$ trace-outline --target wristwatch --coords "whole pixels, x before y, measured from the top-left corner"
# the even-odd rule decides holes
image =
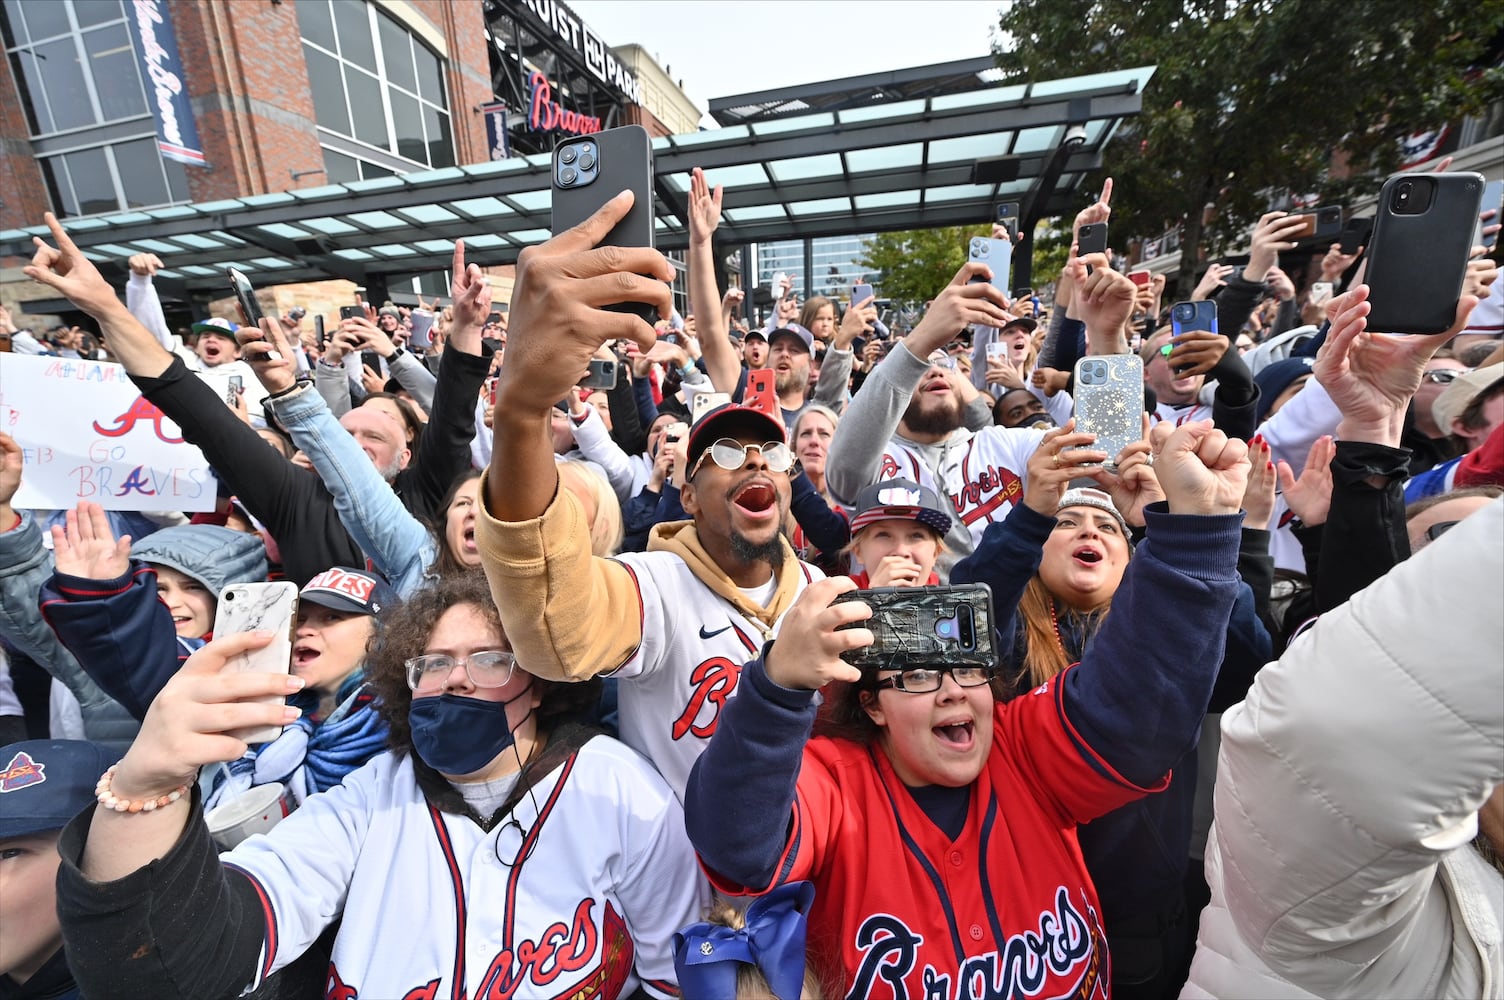
[[[389,366],[408,353],[405,348],[399,346],[394,348],[393,353],[386,359]]]

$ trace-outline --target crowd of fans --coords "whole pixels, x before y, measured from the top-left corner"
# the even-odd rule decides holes
[[[1494,257],[1475,249],[1449,332],[1424,338],[1368,330],[1363,248],[1299,256],[1295,217],[1271,211],[1250,232],[1246,264],[1210,263],[1191,298],[1215,300],[1220,332],[1173,333],[1161,277],[1133,280],[1105,254],[1073,255],[1048,292],[1008,300],[984,264],[967,263],[907,330],[884,327],[873,300],[800,299],[785,281],[765,317],[714,278],[721,193],[696,169],[689,188],[688,316],[673,312],[667,259],[650,248],[596,249],[631,197],[522,254],[507,311],[457,243],[449,304],[364,307],[317,341],[302,310],[252,326],[212,318],[172,333],[153,285],[161,260],[132,256],[123,300],[53,218],[25,274],[71,300],[97,329],[24,330],[0,307],[0,350],[115,362],[211,465],[219,488],[212,513],[16,509],[23,445],[0,438],[0,997],[726,997],[1495,996],[1504,972],[1504,336]],[[987,585],[995,663],[856,666],[844,655],[874,642],[869,590]],[[1111,456],[1072,419],[1076,360],[1132,352],[1144,364],[1143,438]],[[226,671],[275,639],[267,633],[212,634],[220,593],[260,581],[290,581],[300,594],[285,673]],[[615,386],[581,388],[592,359],[616,363]],[[1074,227],[1110,220],[1111,180]],[[249,745],[237,733],[268,725],[280,736]],[[269,803],[270,819],[248,837],[243,821]],[[614,305],[649,304],[657,325]]]

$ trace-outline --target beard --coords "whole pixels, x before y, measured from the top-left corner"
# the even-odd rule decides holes
[[[775,377],[775,394],[782,395],[796,391],[801,391],[807,388],[809,381],[809,370],[807,366],[796,366],[788,371],[779,373]]]
[[[769,563],[775,575],[781,570],[785,557],[785,552],[781,533],[776,533],[767,541],[759,543],[751,540],[734,529],[730,533],[730,543],[733,556],[744,563],[765,562]]]
[[[945,435],[962,426],[964,415],[962,407],[955,395],[951,394],[941,403],[917,395],[911,400],[902,417],[902,422],[910,431],[925,435]]]

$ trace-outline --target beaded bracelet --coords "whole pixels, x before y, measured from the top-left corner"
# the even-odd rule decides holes
[[[122,813],[150,812],[176,801],[189,792],[190,784],[186,783],[169,793],[156,798],[143,801],[122,799],[115,795],[111,788],[113,778],[119,765],[118,763],[109,767],[100,778],[96,785],[96,798],[98,803],[105,808]]]

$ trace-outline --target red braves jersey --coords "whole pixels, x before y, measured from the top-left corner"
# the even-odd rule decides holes
[[[809,955],[823,973],[840,970],[847,1000],[958,1000],[973,997],[1065,997],[1106,1000],[1110,978],[1107,947],[1096,893],[1080,853],[1074,827],[1149,792],[1126,781],[1088,749],[1066,720],[1059,700],[1061,675],[1031,694],[995,707],[993,747],[982,773],[972,785],[966,826],[954,842],[929,819],[894,772],[880,747],[824,738],[811,739],[804,753],[788,842],[776,882],[812,879],[817,889],[809,927]],[[713,877],[726,891],[746,891]]]

